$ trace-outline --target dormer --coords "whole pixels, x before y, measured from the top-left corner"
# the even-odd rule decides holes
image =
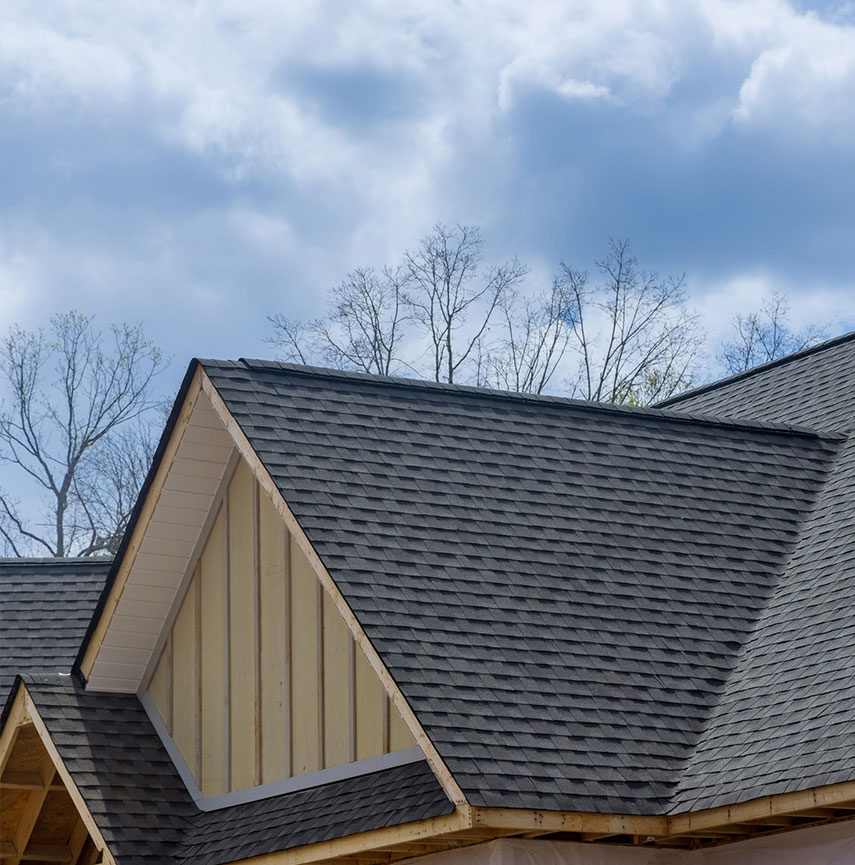
[[[273,481],[200,365],[189,373],[155,460],[155,465],[77,665],[89,691],[136,692],[198,806],[205,810],[321,784],[425,758],[433,750],[400,692]]]

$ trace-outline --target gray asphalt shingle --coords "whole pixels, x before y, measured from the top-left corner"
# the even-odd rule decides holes
[[[807,425],[817,429],[843,431],[855,429],[855,331],[729,378],[660,402],[658,406],[685,412],[705,412],[731,417],[747,417],[763,420]]]
[[[631,813],[661,812],[668,807],[682,772],[739,659],[742,646],[769,602],[843,438],[763,424],[729,423],[652,410],[611,409],[567,400],[526,397],[347,374],[329,374],[268,362],[201,362],[266,467],[457,780],[474,805]]]
[[[0,703],[4,701],[16,674],[25,671],[34,673],[69,672],[112,564],[112,558],[89,558],[75,559],[0,559]]]
[[[201,361],[461,787],[475,805],[627,813],[674,813],[855,778],[855,689],[850,656],[855,634],[855,438],[845,438],[855,422],[855,334],[671,402],[670,410],[630,409],[320,371],[259,361]],[[72,681],[43,675],[68,670],[105,578],[109,562],[0,562],[0,686],[7,691],[14,673],[23,672],[59,749],[121,862],[192,861],[210,865],[441,813],[452,809],[426,762],[210,813],[197,811],[135,696],[85,693]]]
[[[136,695],[86,692],[68,673],[107,575],[111,561],[101,559],[0,560],[0,706],[12,696],[16,674],[21,676],[62,758],[119,865],[190,862],[213,865],[451,812],[454,808],[425,761],[207,813],[197,809]]]

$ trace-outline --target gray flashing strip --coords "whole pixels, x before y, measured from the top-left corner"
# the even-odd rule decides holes
[[[151,698],[146,694],[140,694],[139,699],[197,808],[203,811],[211,811],[311,788],[424,760],[424,754],[420,748],[416,747],[313,772],[211,797],[204,797],[196,784],[191,772],[174,741],[167,731]]]
[[[142,705],[178,772],[181,779],[197,806],[202,795],[196,786],[192,773],[183,758],[175,742],[168,732],[153,701],[147,693],[137,694]]]
[[[357,761],[351,763],[277,781],[271,782],[255,787],[197,800],[195,805],[205,812],[315,787],[407,764],[418,762],[425,759],[420,747],[413,748]]]

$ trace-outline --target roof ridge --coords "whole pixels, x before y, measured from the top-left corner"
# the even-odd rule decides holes
[[[0,557],[0,564],[14,563],[20,565],[72,564],[85,563],[92,563],[107,564],[113,561],[113,556],[103,555],[105,556],[80,556],[58,557]]]
[[[237,368],[243,367],[249,370],[276,372],[309,377],[350,382],[356,381],[383,387],[432,391],[449,394],[478,396],[489,399],[578,409],[595,413],[614,414],[662,421],[666,420],[679,423],[695,423],[754,431],[773,432],[818,438],[840,439],[839,434],[806,426],[682,411],[665,411],[659,408],[598,402],[569,397],[506,391],[470,385],[453,384],[394,376],[387,376],[257,359],[239,358],[237,362],[199,358],[200,365],[227,365]]]
[[[712,382],[690,389],[652,404],[652,408],[668,407],[683,400],[691,398],[765,372],[769,370],[801,359],[855,339],[855,331],[851,331],[801,350],[783,356]]]

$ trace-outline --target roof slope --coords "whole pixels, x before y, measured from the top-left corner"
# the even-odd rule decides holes
[[[839,446],[839,438],[756,425],[703,421],[657,411],[617,409],[552,398],[515,397],[470,389],[328,373],[266,362],[201,362],[259,455],[453,774],[473,805],[629,813],[662,813],[748,636],[777,583]]]
[[[852,780],[855,749],[855,680],[852,655],[855,638],[855,436],[850,436],[803,532],[802,539],[744,651],[711,720],[684,773],[672,806],[679,811],[694,810],[776,793]]]
[[[4,701],[16,674],[25,671],[34,673],[69,672],[110,569],[111,558],[0,559],[0,703]]]
[[[844,431],[855,429],[855,331],[728,378],[660,402],[658,406],[686,412],[705,412],[729,416],[807,425],[819,429]]]
[[[136,695],[86,692],[68,672],[109,570],[109,559],[4,559],[0,561],[0,657],[3,663],[0,705],[10,703],[16,674],[21,676],[59,752],[113,854],[121,865],[191,861],[203,865],[219,865],[240,859],[451,812],[454,808],[425,761],[210,812],[198,810]]]
[[[25,683],[59,751],[117,861],[123,865],[188,861],[202,865],[217,865],[391,825],[449,813],[454,809],[425,761],[210,812],[198,811],[135,694],[86,693],[76,682],[64,677],[26,677]],[[120,742],[115,738],[118,728],[122,731]]]

